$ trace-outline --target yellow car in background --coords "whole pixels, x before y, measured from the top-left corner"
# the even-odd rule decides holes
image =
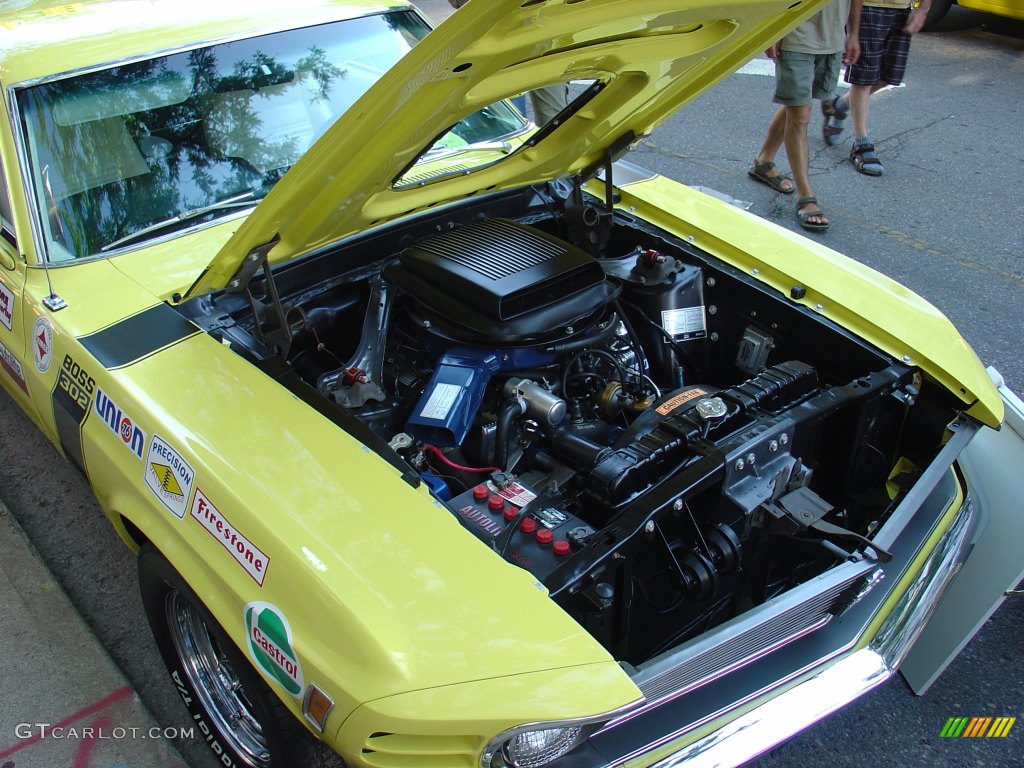
[[[933,614],[943,630],[917,644],[907,665],[924,689],[1022,571],[1024,407],[980,362],[944,316],[909,290],[844,256],[623,159],[633,142],[818,9],[822,1],[473,0],[434,30],[402,0],[253,0],[244,4],[109,0],[68,4],[37,2],[0,10],[0,205],[0,379],[6,392],[86,477],[110,522],[137,556],[143,604],[173,684],[220,765],[265,768],[300,765],[312,737],[328,743],[350,766],[465,768],[739,765],[894,675]],[[507,99],[556,84],[571,94],[565,108],[543,126],[526,121]]]
[[[1020,0],[932,0],[925,24],[925,29],[929,29],[940,22],[946,15],[954,3],[958,6],[978,11],[1020,20],[1024,18],[1024,3]]]

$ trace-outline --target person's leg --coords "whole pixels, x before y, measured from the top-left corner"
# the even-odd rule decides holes
[[[781,106],[774,114],[769,124],[765,140],[755,158],[754,167],[747,173],[753,178],[771,186],[778,191],[790,195],[796,188],[791,179],[780,171],[773,161],[778,151],[786,140],[787,110],[791,105],[810,104],[814,72],[814,55],[780,50],[775,59],[775,90],[773,101]]]
[[[885,83],[876,83],[872,85],[851,85],[847,99],[852,120],[854,138],[866,138],[868,134],[868,120],[871,94],[877,91]]]
[[[807,132],[812,106],[809,102],[808,104],[784,107],[785,115],[784,141],[787,155],[798,195],[801,200],[814,197],[809,176],[809,152]],[[826,226],[829,222],[815,200],[797,208],[798,216],[803,213],[802,221],[813,226]],[[816,211],[816,215],[806,215]]]
[[[788,194],[794,190],[793,180],[787,179],[774,164],[776,154],[785,141],[786,123],[786,107],[779,107],[773,116],[769,124],[765,140],[755,158],[755,170],[759,168],[764,169],[761,173],[769,179],[780,179],[774,186],[780,191]]]

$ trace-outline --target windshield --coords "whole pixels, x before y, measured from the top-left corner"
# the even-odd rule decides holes
[[[395,12],[255,37],[158,57],[21,89],[17,95],[33,186],[50,262],[93,256],[237,213],[255,205],[324,131],[429,30],[413,12]]]

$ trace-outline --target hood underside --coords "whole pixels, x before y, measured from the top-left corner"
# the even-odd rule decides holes
[[[248,253],[278,238],[268,257],[276,264],[363,230],[435,206],[477,194],[560,178],[593,168],[610,152],[617,155],[699,94],[728,75],[820,7],[826,0],[791,3],[784,0],[694,0],[683,5],[673,0],[473,0],[443,23],[392,68],[308,150],[243,224],[188,293],[192,296],[225,287]],[[498,101],[534,89],[570,81],[594,83],[593,96],[537,142],[528,142],[496,161],[463,174],[442,175],[427,183],[396,186],[395,182],[435,140],[463,118]]]

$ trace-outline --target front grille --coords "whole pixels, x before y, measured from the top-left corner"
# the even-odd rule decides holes
[[[868,562],[844,564],[813,580],[791,590],[642,666],[633,679],[648,700],[648,706],[686,693],[742,667],[822,627],[851,605],[851,597],[870,583],[869,577],[876,566]]]

